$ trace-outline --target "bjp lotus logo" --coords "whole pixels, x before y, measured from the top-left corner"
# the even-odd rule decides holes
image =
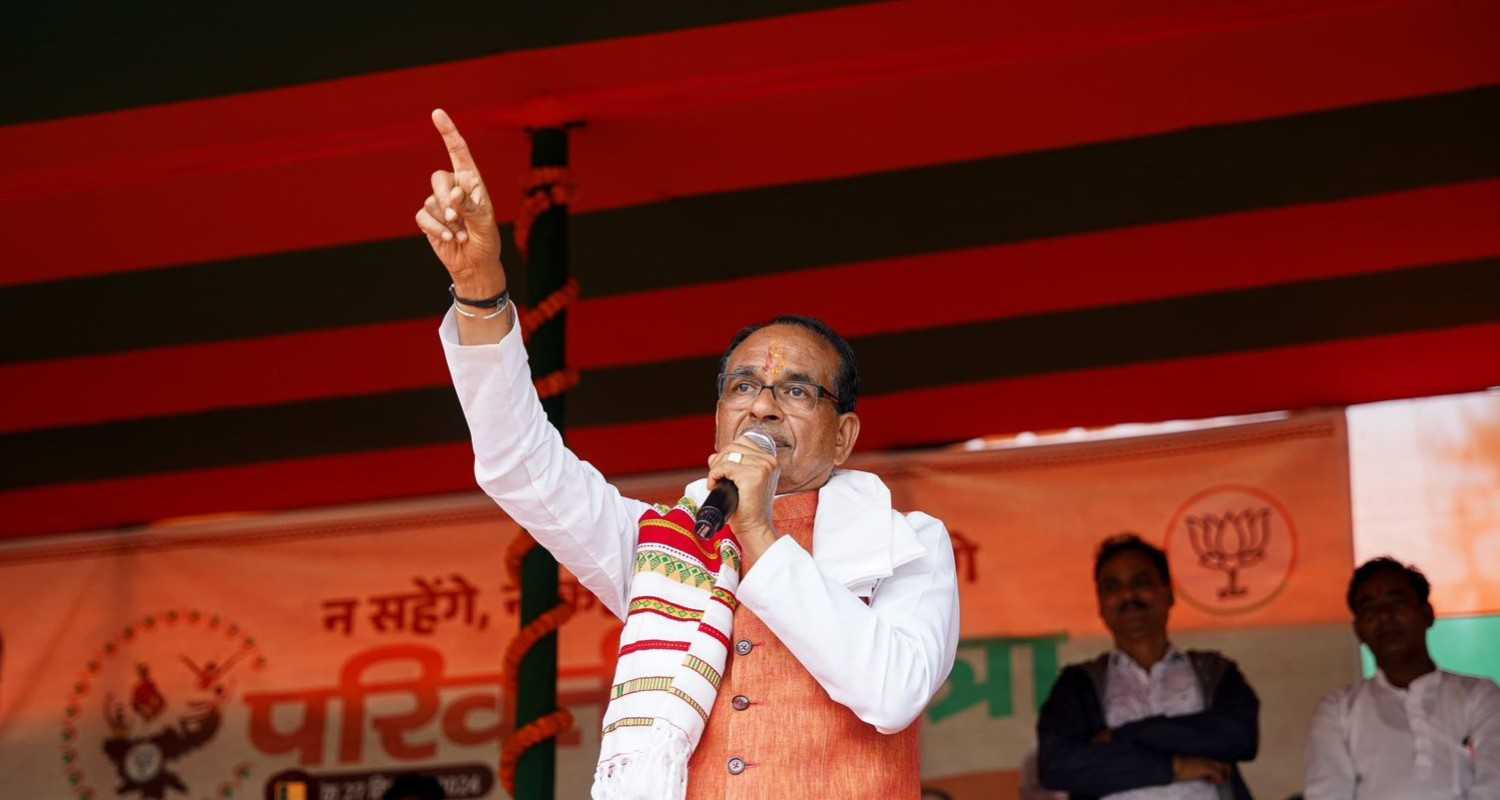
[[[1230,614],[1249,612],[1273,600],[1290,576],[1296,557],[1296,535],[1292,518],[1281,503],[1264,491],[1244,486],[1218,486],[1193,495],[1175,514],[1166,533],[1166,547],[1173,566],[1174,582],[1178,594],[1199,608],[1215,613]]]

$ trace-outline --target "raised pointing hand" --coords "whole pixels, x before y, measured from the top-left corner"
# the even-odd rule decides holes
[[[417,225],[426,236],[433,250],[450,274],[459,296],[478,297],[494,296],[505,288],[505,278],[500,262],[500,239],[493,206],[469,147],[448,114],[440,108],[432,111],[432,120],[448,151],[452,171],[437,170],[431,174],[431,193],[415,215]]]

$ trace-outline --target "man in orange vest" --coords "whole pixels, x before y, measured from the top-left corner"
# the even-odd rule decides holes
[[[742,331],[721,359],[715,445],[706,477],[684,490],[694,504],[723,479],[736,484],[740,502],[729,521],[743,558],[722,674],[713,674],[715,695],[687,769],[685,795],[694,798],[918,798],[920,791],[916,719],[950,673],[959,633],[957,584],[950,538],[942,522],[927,515],[893,511],[889,491],[874,474],[840,469],[859,436],[857,365],[848,343],[820,322],[802,317],[784,317]],[[538,401],[506,288],[493,207],[468,147],[447,115],[439,109],[432,117],[447,146],[453,170],[433,173],[432,191],[415,218],[451,277],[455,304],[439,328],[450,371],[471,432],[479,485],[621,619],[639,609],[630,589],[637,571],[638,525],[651,507],[621,495],[599,472],[566,449]],[[772,456],[743,434],[760,430],[778,445]]]

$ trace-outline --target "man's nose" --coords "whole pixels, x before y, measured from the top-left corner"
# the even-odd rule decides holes
[[[778,418],[783,413],[777,401],[774,387],[769,385],[762,388],[749,409],[755,417],[763,419]]]

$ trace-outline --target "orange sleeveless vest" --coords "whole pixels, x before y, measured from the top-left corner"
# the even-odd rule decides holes
[[[894,735],[884,735],[832,699],[759,618],[742,605],[735,613],[732,646],[723,680],[702,739],[690,761],[687,797],[691,800],[779,800],[804,797],[825,800],[920,797],[918,723]],[[817,492],[808,492],[776,498],[772,517],[777,531],[790,536],[811,553]]]

